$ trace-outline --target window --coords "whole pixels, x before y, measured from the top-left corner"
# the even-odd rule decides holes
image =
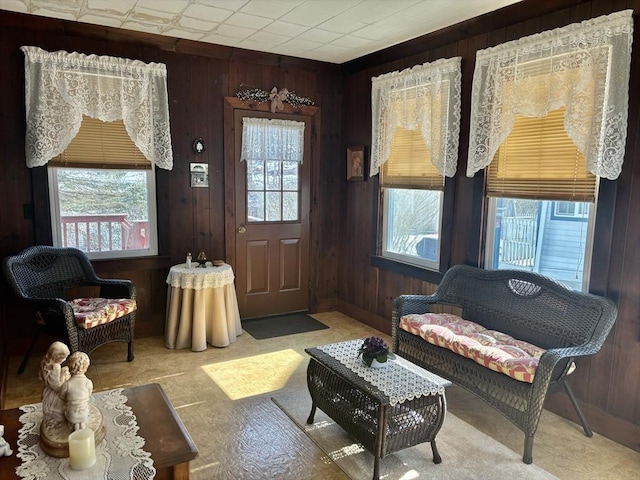
[[[147,161],[128,136],[122,121],[104,122],[86,116],[82,122],[80,130],[64,152],[50,161],[48,165],[53,242],[55,246],[78,248],[87,253],[90,258],[103,258],[157,255],[157,234],[155,208],[155,177],[151,162]]]
[[[597,178],[586,170],[586,161],[563,129],[564,109],[558,109],[541,118],[516,117],[512,132],[501,146],[488,169],[487,190],[489,201],[487,228],[486,267],[494,269],[509,268],[524,269],[545,274],[576,290],[587,290],[591,248],[594,228]]]
[[[296,161],[281,161],[247,160],[247,219],[248,223],[299,221],[300,217],[299,210],[300,189],[299,174],[300,163]]]
[[[429,153],[418,130],[406,130],[399,127],[395,134],[389,158],[383,166],[383,172],[381,177],[383,214],[382,256],[423,266],[437,270],[439,265],[444,178],[438,172],[431,162]]]
[[[486,231],[485,265],[489,268],[522,268],[545,274],[577,290],[588,290],[599,178],[616,179],[620,174],[624,158],[627,131],[629,70],[633,25],[632,10],[626,10],[477,51],[473,82],[467,176],[485,168],[486,193],[489,198]]]
[[[455,175],[457,164],[460,110],[461,57],[421,64],[400,72],[392,72],[372,79],[372,150],[370,176],[376,175],[382,167],[380,182],[381,222],[378,253],[383,257],[439,271],[442,233],[445,176],[451,177]]]

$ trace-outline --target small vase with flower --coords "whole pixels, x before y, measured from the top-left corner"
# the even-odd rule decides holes
[[[358,356],[362,355],[363,362],[370,367],[377,368],[381,368],[387,365],[388,359],[392,359],[395,355],[389,351],[389,347],[385,341],[379,337],[373,336],[365,339],[358,351]]]

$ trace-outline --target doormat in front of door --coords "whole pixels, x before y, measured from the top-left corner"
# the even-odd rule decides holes
[[[304,313],[289,314],[257,318],[242,321],[242,328],[254,338],[258,340],[307,332],[329,328],[329,327],[308,315]]]

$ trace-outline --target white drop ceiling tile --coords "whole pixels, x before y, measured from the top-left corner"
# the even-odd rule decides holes
[[[277,19],[302,3],[302,0],[251,0],[243,6],[240,10],[243,13],[251,14],[266,17],[273,19]]]
[[[213,32],[227,37],[235,38],[237,40],[245,38],[251,35],[257,31],[256,29],[252,29],[246,28],[225,24],[220,24],[217,29]]]
[[[36,7],[31,9],[30,13],[37,15],[48,17],[61,19],[66,20],[76,20],[77,16],[77,12],[64,12],[57,10],[51,10],[47,8],[42,8]]]
[[[352,35],[373,40],[377,40],[384,39],[391,35],[396,35],[399,33],[397,28],[394,28],[390,26],[377,24],[364,27],[352,33]]]
[[[124,18],[120,18],[101,16],[90,14],[85,14],[87,15],[82,15],[77,19],[81,22],[112,27],[119,28],[123,25]]]
[[[289,43],[276,46],[274,49],[278,54],[292,56],[299,57],[303,55],[305,51],[298,46],[290,42]]]
[[[216,32],[214,33],[206,35],[201,38],[201,41],[221,45],[230,46],[234,46],[238,43],[239,39],[227,36],[221,35]]]
[[[178,29],[170,29],[163,32],[163,34],[169,36],[173,37],[186,39],[198,41],[205,35],[201,32],[194,32],[186,30]]]
[[[351,18],[347,18],[342,15],[338,15],[326,21],[319,25],[322,29],[342,34],[348,34],[361,28],[368,24],[361,22],[352,20]]]
[[[334,32],[330,32],[325,30],[317,29],[313,29],[304,33],[302,36],[304,39],[320,43],[328,43],[335,40],[341,36],[341,34]]]
[[[254,41],[261,42],[266,47],[272,47],[281,44],[290,40],[290,37],[282,35],[272,33],[264,31],[258,31],[249,38],[249,40]]]
[[[303,51],[309,51],[315,49],[323,44],[319,42],[310,41],[304,38],[295,38],[285,43],[281,46],[286,48],[290,45],[294,45],[298,48]]]
[[[167,24],[177,16],[175,14],[154,10],[143,8],[136,7],[134,11],[130,14],[129,18],[136,19],[145,23],[158,23],[161,27]]]
[[[349,35],[345,35],[330,43],[333,45],[337,45],[343,47],[355,49],[362,48],[367,46],[371,44],[370,40],[365,38],[357,37]]]
[[[49,7],[53,10],[57,9],[72,10],[79,10],[84,0],[31,0],[31,5],[38,7]]]
[[[127,14],[132,9],[136,3],[136,0],[87,0],[86,6],[82,11],[89,11],[96,14],[99,12],[104,14],[121,15]]]
[[[316,26],[324,22],[346,10],[359,2],[351,0],[325,0],[321,1],[315,0],[309,0],[302,4],[280,18],[282,20],[302,25],[311,26]]]
[[[211,32],[220,23],[211,21],[203,20],[182,16],[177,20],[177,25],[186,29],[191,29],[200,31],[200,37],[204,33]]]
[[[141,23],[141,22],[134,20],[130,18],[122,24],[122,28],[137,31],[149,33],[160,34],[160,26],[158,25]]]
[[[280,34],[285,35],[292,37],[298,36],[303,33],[309,29],[308,27],[294,24],[277,20],[263,28],[263,30],[272,33]]]
[[[368,24],[374,23],[380,20],[396,13],[396,9],[393,8],[393,4],[389,2],[378,6],[372,6],[369,1],[365,1],[354,6],[339,15],[340,17],[351,20]]]
[[[232,15],[234,11],[198,4],[192,4],[187,7],[184,12],[183,15],[203,20],[213,21],[218,23],[222,22]]]
[[[0,0],[0,9],[3,9],[11,11],[24,13],[28,12],[28,7],[26,1],[14,0]]]
[[[138,0],[136,3],[136,10],[143,8],[155,10],[162,12],[170,13],[175,15],[180,13],[189,5],[190,1],[188,0]]]
[[[250,1],[248,0],[193,0],[192,3],[215,7],[232,11],[236,11],[240,9]]]
[[[263,17],[236,12],[225,21],[230,25],[254,29],[256,30],[264,28],[268,24],[272,23],[272,20],[267,18]]]

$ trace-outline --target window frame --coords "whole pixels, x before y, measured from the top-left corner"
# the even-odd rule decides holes
[[[389,190],[403,190],[398,188],[380,186],[381,221],[380,240],[380,249],[379,253],[381,257],[435,271],[439,271],[441,263],[443,228],[443,224],[445,197],[444,189],[440,190],[439,213],[439,231],[437,245],[437,261],[433,261],[423,258],[418,255],[414,256],[391,251],[387,247],[388,243],[389,221],[389,213],[390,202],[389,198],[390,194]],[[439,191],[425,188],[416,188],[412,190],[429,191]]]
[[[151,163],[151,168],[137,170],[145,172],[147,188],[148,232],[148,249],[115,250],[96,252],[85,252],[88,258],[93,260],[114,259],[157,256],[159,251],[158,246],[158,226],[156,194],[156,182],[155,165]],[[48,198],[50,219],[49,224],[51,235],[51,242],[53,246],[63,247],[62,238],[59,199],[59,195],[57,174],[58,168],[64,167],[47,166],[48,194]],[[94,170],[90,168],[83,168],[86,170]],[[101,168],[95,168],[95,170],[104,170]]]

